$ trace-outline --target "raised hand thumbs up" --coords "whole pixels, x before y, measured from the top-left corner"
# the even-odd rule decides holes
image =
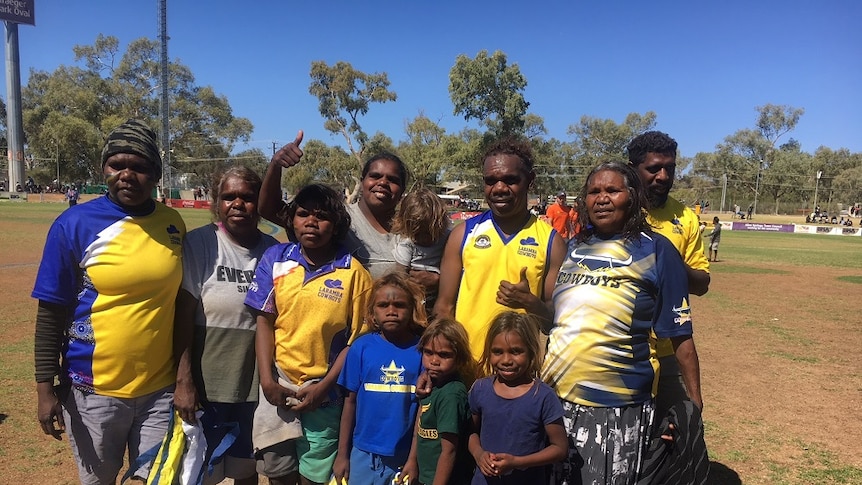
[[[294,141],[285,145],[275,153],[271,161],[278,164],[283,167],[290,167],[298,163],[303,155],[303,151],[299,148],[304,136],[303,130],[299,130]]]

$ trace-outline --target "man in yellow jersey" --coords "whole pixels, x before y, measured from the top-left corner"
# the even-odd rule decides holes
[[[477,360],[481,357],[491,320],[501,311],[511,310],[531,313],[550,321],[551,311],[545,304],[550,301],[560,266],[565,256],[565,243],[555,229],[539,220],[527,210],[528,190],[535,179],[532,151],[528,142],[515,139],[503,139],[490,146],[483,158],[483,175],[485,200],[490,209],[468,220],[454,228],[447,242],[442,260],[438,299],[433,310],[437,317],[454,316],[467,330],[472,356]]]
[[[680,253],[685,264],[688,278],[689,293],[700,296],[707,293],[710,281],[709,263],[704,253],[703,242],[699,232],[698,216],[693,211],[669,195],[674,181],[676,165],[677,142],[663,132],[649,131],[634,138],[627,147],[630,164],[635,168],[643,183],[650,202],[649,221],[656,231],[669,239]],[[700,389],[686,389],[681,373],[674,354],[674,349],[668,339],[659,339],[657,346],[660,368],[659,384],[656,399],[655,423],[661,421],[672,405],[694,395],[700,395]],[[693,359],[698,360],[692,339],[686,345],[690,344],[689,352],[693,353]],[[699,372],[699,365],[694,368]]]

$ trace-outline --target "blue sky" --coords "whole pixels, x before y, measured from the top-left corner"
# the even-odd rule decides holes
[[[754,127],[757,106],[772,102],[806,109],[793,137],[811,154],[821,145],[862,153],[862,3],[855,0],[813,1],[788,0],[670,1],[435,1],[213,1],[168,0],[169,55],[190,67],[199,85],[209,85],[229,99],[235,115],[249,118],[256,128],[249,145],[270,153],[273,140],[283,144],[293,139],[298,129],[331,145],[344,143],[324,130],[316,99],[308,93],[310,64],[313,60],[346,61],[364,72],[387,72],[398,101],[374,106],[361,123],[370,134],[380,130],[397,141],[404,138],[404,124],[422,112],[453,133],[468,125],[454,113],[448,94],[448,73],[459,53],[473,57],[481,50],[506,52],[510,63],[517,63],[528,82],[525,94],[531,112],[543,117],[550,136],[569,142],[568,127],[585,115],[622,121],[629,112],[656,111],[658,127],[678,140],[682,155],[714,150],[716,144],[739,129]],[[73,45],[91,45],[99,33],[118,37],[123,47],[136,37],[158,37],[158,0],[35,0],[36,26],[19,25],[21,76],[25,85],[30,68],[48,71],[74,63]],[[4,77],[0,93],[6,97]]]

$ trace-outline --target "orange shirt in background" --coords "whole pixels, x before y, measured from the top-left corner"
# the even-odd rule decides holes
[[[578,230],[577,220],[578,214],[574,207],[569,206],[568,209],[563,208],[557,201],[549,206],[546,212],[546,216],[549,222],[566,241],[577,234]]]

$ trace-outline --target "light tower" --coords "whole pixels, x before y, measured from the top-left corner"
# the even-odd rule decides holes
[[[163,158],[163,166],[161,186],[166,198],[169,199],[173,196],[171,190],[172,184],[171,155],[169,133],[169,121],[170,115],[168,91],[168,81],[169,77],[168,62],[168,58],[167,13],[166,0],[160,0],[159,3],[160,53],[160,108],[161,130],[160,134]]]

